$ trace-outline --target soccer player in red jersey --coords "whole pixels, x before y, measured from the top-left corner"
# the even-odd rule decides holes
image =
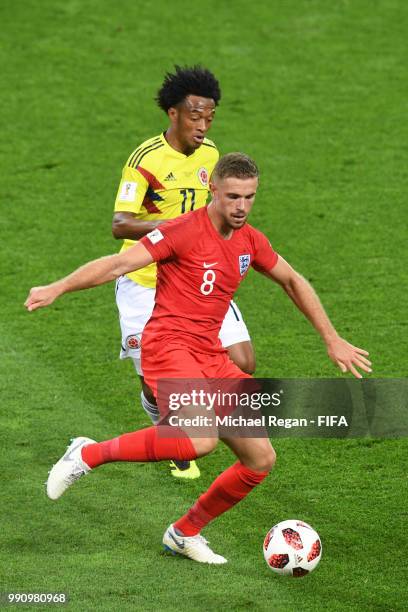
[[[216,145],[206,137],[212,125],[221,96],[219,83],[212,72],[200,66],[185,67],[175,66],[175,71],[166,75],[155,100],[169,119],[169,125],[166,131],[142,143],[129,157],[124,167],[116,199],[112,228],[114,238],[124,239],[122,251],[128,249],[144,236],[169,220],[191,211],[206,206],[209,189],[209,178],[219,157]],[[121,359],[130,358],[140,379],[142,390],[140,395],[142,407],[153,423],[157,423],[160,417],[154,396],[144,379],[141,363],[141,336],[154,307],[156,280],[156,264],[147,267],[122,276],[117,280],[115,292],[121,330]],[[221,326],[219,334],[222,345],[226,347],[232,360],[244,371],[252,374],[255,369],[255,355],[246,325],[237,304],[232,301]],[[195,461],[178,462],[171,460],[170,465],[172,475],[178,478],[198,478],[201,472]]]
[[[232,153],[221,158],[215,168],[211,183],[212,201],[208,206],[163,225],[148,234],[135,246],[122,253],[90,262],[65,278],[46,286],[32,288],[25,304],[29,311],[49,305],[60,295],[108,282],[129,271],[140,268],[154,261],[158,262],[158,279],[155,308],[143,334],[142,364],[145,378],[157,396],[157,378],[249,378],[229,358],[218,338],[219,329],[231,298],[251,266],[280,285],[299,309],[310,321],[325,342],[329,356],[344,372],[349,371],[356,377],[362,377],[357,368],[367,372],[371,371],[367,352],[350,344],[338,335],[310,284],[275,252],[265,236],[246,222],[254,201],[258,183],[258,170],[254,162],[244,154]],[[240,438],[231,436],[222,439],[237,456],[238,461],[218,476],[209,488],[183,516],[166,530],[162,541],[167,548],[200,562],[220,564],[226,562],[225,558],[213,552],[199,532],[212,520],[235,505],[265,478],[275,463],[275,452],[268,438]],[[188,437],[179,427],[169,428],[165,437],[158,427],[150,427],[100,443],[87,438],[76,438],[50,472],[46,491],[51,499],[57,499],[73,482],[99,465],[114,461],[158,461],[168,459],[190,460],[207,454],[213,450],[218,441],[216,436]]]

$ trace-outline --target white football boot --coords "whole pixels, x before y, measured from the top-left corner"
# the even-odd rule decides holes
[[[227,559],[213,552],[208,545],[208,541],[202,536],[200,534],[188,537],[178,535],[175,531],[173,525],[170,525],[163,536],[163,542],[164,548],[174,554],[178,553],[198,562],[212,564],[222,564],[227,563]]]
[[[95,443],[95,441],[86,437],[78,437],[73,440],[60,460],[54,465],[49,473],[48,479],[46,485],[47,494],[50,499],[55,500],[59,498],[66,490],[71,485],[82,476],[88,473],[92,469],[82,460],[81,451],[84,446]]]

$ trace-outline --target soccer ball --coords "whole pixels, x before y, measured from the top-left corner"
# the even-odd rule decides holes
[[[322,545],[318,534],[311,526],[304,522],[299,520],[287,520],[279,523],[270,529],[265,538],[263,548],[264,558],[269,568],[274,572],[281,575],[286,575],[294,577],[301,577],[311,572],[318,564],[321,558],[322,552]]]

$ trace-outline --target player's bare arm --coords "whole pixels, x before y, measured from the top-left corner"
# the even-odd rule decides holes
[[[33,311],[39,308],[47,306],[53,303],[57,298],[65,293],[77,291],[97,286],[111,281],[126,273],[142,268],[153,262],[153,258],[147,250],[142,244],[138,243],[126,251],[119,254],[116,254],[94,260],[82,266],[66,277],[48,285],[40,287],[35,287],[30,290],[28,297],[24,304],[29,311]]]
[[[307,317],[325,342],[330,359],[344,372],[350,371],[357,378],[362,378],[361,372],[357,371],[357,367],[366,372],[371,372],[371,363],[367,358],[368,352],[349,343],[338,334],[325,311],[315,291],[305,278],[295,271],[283,258],[279,257],[278,263],[267,275],[281,286],[300,311]]]
[[[138,240],[156,228],[165,221],[159,220],[144,220],[138,219],[134,213],[122,211],[118,211],[114,213],[112,224],[112,233],[115,239],[123,239]]]

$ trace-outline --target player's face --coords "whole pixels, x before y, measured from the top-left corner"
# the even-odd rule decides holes
[[[242,227],[246,222],[253,205],[258,185],[258,178],[256,177],[242,179],[233,177],[229,177],[224,179],[218,179],[210,184],[211,191],[214,205],[217,211],[227,226],[234,230]]]
[[[192,95],[188,95],[184,101],[174,108],[170,108],[168,112],[172,125],[173,136],[175,137],[180,145],[181,150],[187,154],[194,152],[203,142],[205,136],[211,126],[215,113],[215,103],[213,99]]]

